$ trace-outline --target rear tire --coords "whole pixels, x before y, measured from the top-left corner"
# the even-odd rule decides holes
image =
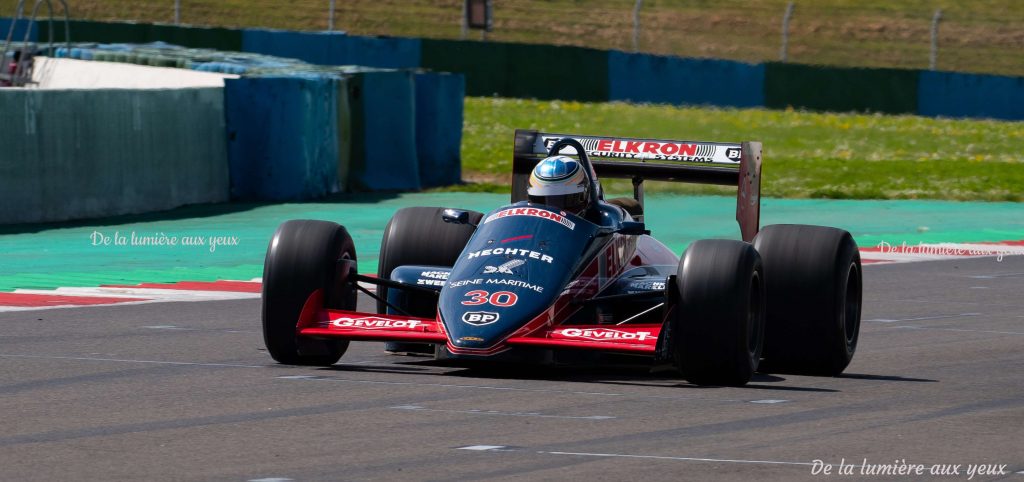
[[[674,310],[673,320],[676,324],[673,336],[675,365],[687,380],[697,385],[719,385],[740,386],[746,384],[757,369],[763,347],[765,295],[761,262],[758,254],[750,244],[732,240],[699,240],[690,245],[681,257],[676,274],[677,303]]]
[[[348,341],[306,339],[296,337],[296,328],[302,309],[313,294],[320,290],[324,307],[348,310],[354,310],[356,306],[356,293],[347,282],[349,273],[339,266],[339,259],[356,259],[354,243],[344,227],[332,222],[308,220],[291,220],[280,225],[269,244],[264,264],[262,302],[262,325],[265,344],[273,359],[283,364],[328,366],[338,361],[348,347]]]
[[[861,262],[857,245],[848,231],[829,227],[798,225],[771,225],[763,228],[754,239],[754,246],[762,256],[767,284],[767,314],[764,359],[761,370],[767,372],[830,376],[839,375],[848,366],[855,352],[859,335],[862,294]]]
[[[398,210],[386,226],[381,245],[377,277],[387,279],[396,267],[406,265],[444,266],[451,267],[458,258],[483,215],[479,212],[469,211],[470,224],[454,224],[444,222],[440,216],[445,207],[409,207]],[[406,306],[400,307],[413,315],[432,318],[436,315],[436,297],[409,293]],[[385,346],[386,351],[399,352],[433,353],[433,345],[418,343],[387,342]],[[377,310],[379,314],[387,314],[387,304],[377,300]],[[379,285],[377,295],[386,300],[389,289]]]

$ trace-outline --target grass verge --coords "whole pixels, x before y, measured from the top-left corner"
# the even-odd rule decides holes
[[[466,98],[462,152],[464,177],[471,183],[446,190],[507,192],[510,179],[513,135],[516,128],[595,135],[718,141],[758,140],[764,142],[763,191],[765,196],[797,198],[924,199],[1024,201],[1024,123],[983,120],[959,120],[904,116],[818,113],[756,109],[732,109],[487,98]],[[727,187],[652,183],[649,191],[694,194],[732,194]],[[609,191],[627,192],[629,183],[612,182],[606,186]]]

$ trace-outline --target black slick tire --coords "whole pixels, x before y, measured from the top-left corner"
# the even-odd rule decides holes
[[[348,341],[307,339],[296,337],[296,326],[303,308],[313,294],[320,289],[324,307],[348,310],[354,310],[356,306],[356,292],[347,281],[348,269],[337,262],[342,259],[356,260],[354,243],[344,227],[332,222],[309,220],[291,220],[280,225],[269,244],[264,264],[262,302],[262,325],[265,344],[272,358],[280,363],[296,365],[328,366],[338,361],[348,347]]]
[[[381,244],[377,276],[387,280],[395,267],[406,265],[442,266],[450,267],[454,265],[483,215],[478,212],[470,211],[470,224],[453,224],[444,222],[441,217],[444,207],[408,207],[397,211],[386,226]],[[415,316],[434,317],[436,309],[436,298],[429,295],[410,295],[402,309]],[[393,352],[434,353],[433,347],[427,344],[390,342],[385,344],[385,350]],[[376,294],[386,300],[389,289],[380,285]],[[387,305],[381,301],[377,301],[378,314],[387,313]]]
[[[750,244],[731,240],[699,240],[690,245],[680,259],[675,280],[677,303],[673,310],[674,334],[674,363],[686,380],[699,385],[716,385],[739,386],[746,384],[757,369],[762,349],[764,328],[764,283],[760,257]]]
[[[862,296],[862,268],[857,244],[848,232],[837,228],[802,225],[771,225],[763,228],[754,239],[754,246],[762,256],[767,289],[767,310],[764,358],[761,370],[765,372],[828,376],[837,376],[849,365],[856,350],[859,334]]]

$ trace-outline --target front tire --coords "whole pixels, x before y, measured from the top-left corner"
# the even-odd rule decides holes
[[[746,384],[758,367],[763,345],[765,294],[761,261],[757,252],[749,243],[727,240],[699,240],[689,246],[680,259],[676,276],[677,303],[674,309],[675,339],[674,363],[687,380],[694,384],[740,386]]]
[[[469,224],[459,225],[444,222],[441,217],[444,207],[409,207],[398,210],[386,226],[381,244],[378,271],[378,278],[388,279],[395,268],[405,265],[443,266],[452,267],[484,214],[469,210]],[[436,312],[436,296],[408,293],[407,302],[402,308],[415,316],[433,318]],[[384,350],[396,352],[434,353],[433,345],[417,343],[387,342]],[[377,295],[384,299],[388,298],[388,288],[379,285]],[[379,314],[387,314],[387,305],[378,299],[377,308]]]
[[[806,375],[837,376],[851,363],[859,337],[862,294],[861,262],[857,245],[848,231],[829,227],[801,225],[771,225],[763,228],[754,239],[754,246],[762,256],[767,284],[767,311],[766,338],[762,371]]]
[[[265,344],[272,358],[280,363],[296,365],[329,366],[338,361],[348,347],[348,341],[307,339],[296,337],[296,327],[303,307],[318,291],[324,307],[354,311],[356,304],[356,292],[347,281],[349,273],[338,261],[342,259],[356,260],[354,243],[344,227],[332,222],[309,220],[292,220],[284,223],[278,228],[268,246],[263,273],[262,312],[262,325]]]

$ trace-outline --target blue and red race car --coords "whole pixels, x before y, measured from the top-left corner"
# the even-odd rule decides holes
[[[330,365],[338,361],[351,341],[388,341],[406,349],[429,346],[437,357],[453,360],[559,360],[559,355],[581,350],[632,355],[657,366],[671,365],[695,384],[744,385],[756,371],[833,376],[844,371],[857,347],[861,302],[861,265],[857,246],[849,233],[836,228],[800,225],[759,226],[760,142],[722,143],[561,135],[522,130],[516,132],[513,168],[512,203],[485,214],[463,210],[428,207],[405,208],[397,212],[384,230],[377,277],[358,274],[353,241],[343,226],[326,221],[294,220],[283,223],[274,234],[266,255],[263,280],[263,334],[269,353],[281,364]],[[647,232],[643,223],[643,182],[649,180],[737,185],[737,216],[743,240],[710,239],[693,242],[679,257]],[[528,175],[541,159],[558,154],[577,156],[589,183],[587,207],[578,213],[527,200]],[[633,198],[604,199],[598,176],[632,179]],[[356,294],[360,289],[377,300],[377,313],[356,312]],[[359,284],[377,284],[376,294]]]

